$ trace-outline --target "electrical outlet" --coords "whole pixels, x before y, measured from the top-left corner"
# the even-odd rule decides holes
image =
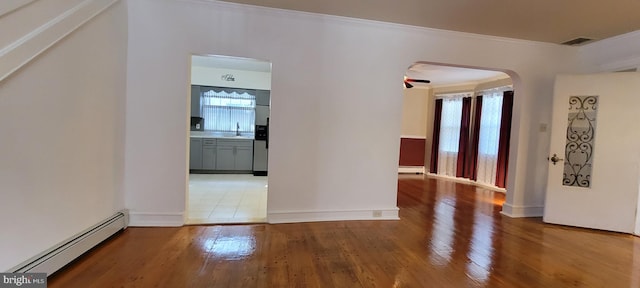
[[[373,212],[373,216],[374,218],[378,218],[382,217],[382,211],[378,210],[374,210]]]

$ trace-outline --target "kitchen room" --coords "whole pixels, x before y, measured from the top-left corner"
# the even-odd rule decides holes
[[[189,187],[187,191],[187,224],[257,223],[266,222],[266,211],[268,180],[268,126],[270,107],[271,63],[253,59],[225,56],[207,56],[193,55],[191,69],[191,103],[189,143]]]

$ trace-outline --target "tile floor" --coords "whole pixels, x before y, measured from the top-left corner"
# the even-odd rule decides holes
[[[254,176],[250,174],[189,174],[189,187],[188,224],[209,224],[232,223],[253,223],[266,222],[267,181],[267,177],[259,176]]]

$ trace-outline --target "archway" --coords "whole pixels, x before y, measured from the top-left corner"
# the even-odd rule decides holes
[[[474,100],[470,104],[471,118],[467,119],[469,125],[466,140],[465,147],[473,149],[474,145],[477,153],[477,138],[479,125],[473,130],[476,120],[479,124],[480,117],[474,119],[474,113],[480,114],[481,109],[476,112],[476,96],[484,92],[500,88],[509,88],[504,90],[518,91],[521,84],[519,76],[514,71],[483,67],[464,66],[424,61],[418,61],[409,66],[404,76],[412,85],[405,85],[403,92],[403,114],[399,168],[399,173],[424,173],[437,177],[445,177],[460,182],[473,184],[506,193],[507,204],[514,198],[513,192],[517,154],[517,143],[513,144],[513,138],[518,136],[518,127],[514,125],[508,126],[507,157],[503,160],[505,177],[502,181],[502,188],[498,187],[487,181],[478,181],[475,175],[471,177],[467,174],[461,177],[441,176],[431,169],[433,151],[438,151],[437,147],[433,150],[435,102],[437,95],[466,93]],[[519,115],[519,108],[513,100],[510,120],[517,123]],[[463,165],[468,166],[477,164],[466,160],[462,160]],[[417,147],[424,146],[421,152]]]

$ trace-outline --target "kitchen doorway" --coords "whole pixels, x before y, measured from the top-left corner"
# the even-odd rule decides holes
[[[265,223],[267,219],[266,213],[268,186],[268,125],[270,113],[271,62],[227,56],[191,55],[190,111],[189,156],[189,184],[186,197],[187,224]]]

